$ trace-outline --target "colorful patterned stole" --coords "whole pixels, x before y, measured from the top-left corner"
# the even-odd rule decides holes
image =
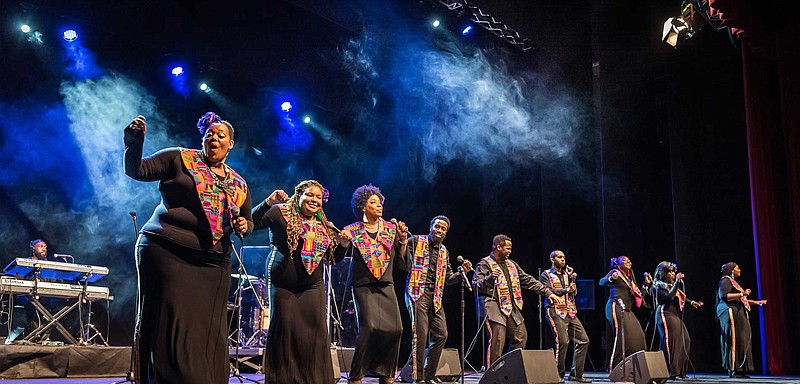
[[[675,296],[678,300],[680,310],[683,311],[687,298],[686,294],[680,289],[677,289]],[[668,284],[662,281],[658,281],[653,285],[656,287],[662,287],[668,291],[672,289],[673,285],[672,284]]]
[[[203,159],[201,151],[192,149],[180,148],[182,161],[188,172],[194,181],[198,196],[210,226],[213,244],[217,243],[226,233],[232,229],[231,224],[234,218],[229,207],[231,203],[240,207],[246,199],[248,192],[247,184],[242,177],[227,165],[223,163],[226,173],[231,176],[224,181],[217,182],[212,172]]]
[[[378,231],[376,239],[371,238],[365,228],[363,222],[357,222],[349,225],[343,228],[343,232],[349,232],[352,237],[352,242],[359,250],[368,268],[376,279],[380,279],[386,270],[390,261],[392,247],[395,239],[396,233],[395,225],[380,218]]]
[[[731,276],[725,275],[722,279],[726,278],[730,279],[731,282],[734,289],[735,289],[741,293],[745,293],[745,291]],[[750,304],[747,298],[748,297],[743,296],[738,299],[742,302],[746,310],[749,311],[751,310]]]
[[[407,292],[412,301],[416,302],[419,297],[424,293],[425,283],[429,269],[430,262],[429,253],[430,255],[429,236],[418,236],[418,238],[413,256],[411,270],[408,277],[407,284]],[[434,288],[434,312],[438,311],[441,307],[441,303],[447,269],[447,251],[443,243],[439,249],[436,267],[436,278]]]
[[[617,270],[622,280],[628,287],[633,294],[634,295],[635,303],[637,307],[641,307],[643,300],[643,296],[639,288],[633,280],[628,278],[623,271],[617,268]]]
[[[503,314],[507,316],[511,314],[513,308],[511,294],[509,290],[509,284],[500,266],[490,255],[484,258],[491,269],[500,272],[497,281],[496,288],[500,303],[500,308]],[[509,260],[506,262],[511,282],[511,291],[513,291],[513,301],[521,311],[523,305],[522,294],[518,271],[514,263]]]
[[[564,295],[565,301],[551,301],[551,303],[554,307],[558,315],[564,320],[568,314],[571,318],[575,318],[577,311],[574,296],[571,294]],[[560,279],[553,268],[552,268],[547,271],[553,289],[565,289],[565,288]],[[566,282],[566,286],[569,287],[570,283],[568,274],[564,274]]]
[[[307,219],[301,218],[303,244],[301,251],[302,262],[308,274],[311,275],[317,267],[331,243],[331,241],[326,232],[321,221],[316,219],[312,225]],[[282,215],[288,224],[291,214],[289,208],[286,204],[279,204]]]

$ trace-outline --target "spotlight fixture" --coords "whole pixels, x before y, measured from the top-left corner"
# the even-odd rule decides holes
[[[289,112],[292,108],[292,104],[288,101],[285,101],[280,104],[281,111],[285,112]]]
[[[441,21],[437,19],[436,19],[431,22],[433,23],[431,23],[434,28],[438,28],[441,24]]]
[[[679,16],[670,18],[664,23],[662,31],[662,40],[673,47],[676,47],[679,43],[692,37],[695,33],[695,29],[693,25],[695,21],[695,11],[693,3],[688,1],[685,1]]]
[[[77,32],[72,29],[68,29],[63,32],[63,39],[68,42],[70,42],[75,41],[78,37]]]
[[[465,36],[471,33],[473,29],[472,25],[467,25],[461,30],[461,34],[464,36]]]
[[[176,66],[171,70],[171,74],[176,77],[184,74],[184,69],[180,66]]]
[[[20,28],[23,33],[27,33],[26,34],[31,32],[31,27],[29,25],[25,24],[22,24]]]
[[[305,116],[304,116],[302,121],[306,124],[310,124],[311,122],[311,117],[307,115]]]
[[[201,91],[207,92],[209,90],[209,86],[205,83],[201,83],[199,87]]]

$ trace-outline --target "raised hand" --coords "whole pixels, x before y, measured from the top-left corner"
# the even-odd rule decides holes
[[[143,134],[145,134],[147,129],[146,124],[146,119],[143,115],[139,115],[135,118],[134,118],[127,128],[131,129],[132,131],[139,132],[139,131]]]
[[[266,199],[266,204],[271,206],[279,203],[283,203],[289,200],[289,196],[283,189],[279,189],[272,192]]]

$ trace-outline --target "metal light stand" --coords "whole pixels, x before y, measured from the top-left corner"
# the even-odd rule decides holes
[[[107,340],[103,336],[99,330],[92,324],[92,300],[89,299],[87,291],[88,289],[88,282],[92,274],[91,271],[84,276],[81,295],[79,300],[86,305],[88,311],[87,318],[87,324],[81,324],[81,336],[80,345],[91,345],[93,340],[98,337],[102,341],[102,345],[108,346]],[[80,315],[79,316],[81,323],[83,322],[83,317],[81,311],[79,310]]]
[[[235,255],[239,264],[238,271],[239,276],[237,281],[238,287],[236,293],[235,302],[237,306],[237,332],[236,330],[237,338],[235,345],[234,364],[233,362],[230,377],[236,377],[241,384],[246,380],[255,383],[259,383],[259,381],[251,379],[241,375],[239,367],[239,351],[240,345],[243,339],[241,316],[242,307],[241,305],[243,286],[243,278],[246,278],[249,284],[249,279],[243,262],[243,258],[238,251],[237,253],[235,247],[232,247],[234,255]],[[241,253],[243,253],[243,238],[239,237],[242,244]]]

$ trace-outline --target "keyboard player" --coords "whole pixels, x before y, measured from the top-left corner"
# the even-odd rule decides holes
[[[14,300],[15,304],[21,305],[24,309],[25,318],[20,322],[14,322],[18,324],[25,324],[22,327],[16,326],[9,335],[7,343],[13,342],[16,339],[22,338],[28,333],[38,328],[42,323],[42,319],[31,302],[27,295],[16,295]],[[47,245],[44,239],[35,239],[30,242],[30,258],[34,260],[51,261],[62,261],[59,259],[48,257],[47,250]],[[38,301],[50,310],[53,306],[56,299],[48,299],[42,298]],[[42,334],[35,342],[43,342],[50,339],[51,328]]]

